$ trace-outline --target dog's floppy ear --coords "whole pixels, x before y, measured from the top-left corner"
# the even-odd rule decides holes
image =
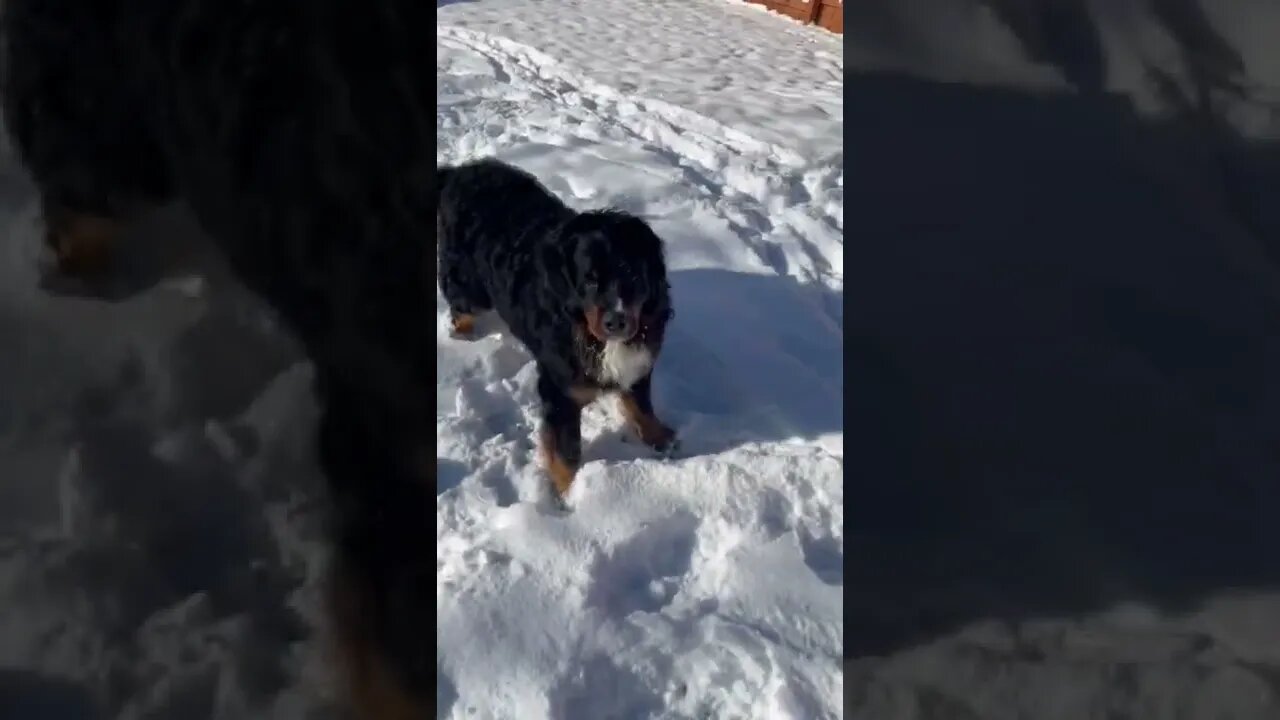
[[[584,281],[589,262],[589,251],[594,245],[597,249],[608,242],[607,230],[610,218],[599,210],[580,214],[569,220],[559,228],[555,244],[558,250],[563,252],[561,266],[567,274],[566,279],[576,299],[583,289],[580,285]]]
[[[578,285],[580,275],[575,258],[577,244],[572,236],[566,233],[566,228],[560,228],[553,242],[544,243],[538,252],[538,260],[544,282],[548,284],[555,297],[560,298],[571,304],[565,308],[573,313],[580,309],[576,307],[581,301]]]

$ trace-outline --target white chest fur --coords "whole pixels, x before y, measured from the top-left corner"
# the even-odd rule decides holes
[[[600,357],[600,368],[601,380],[607,383],[613,383],[624,389],[628,389],[649,372],[653,364],[653,357],[648,348],[642,345],[630,345],[617,341],[607,341]]]

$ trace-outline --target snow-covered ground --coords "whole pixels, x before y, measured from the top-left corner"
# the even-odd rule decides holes
[[[574,208],[617,207],[645,216],[666,241],[676,316],[654,379],[656,411],[682,436],[681,452],[662,459],[629,438],[611,404],[592,406],[584,416],[584,460],[565,515],[550,508],[534,451],[537,411],[534,365],[521,347],[495,323],[492,335],[471,344],[448,338],[444,300],[438,300],[438,715],[442,718],[835,718],[841,713],[843,511],[842,338],[843,253],[842,48],[836,37],[716,0],[556,3],[515,0],[440,6],[437,21],[437,160],[445,164],[494,155],[533,172]]]
[[[851,71],[890,70],[934,80],[1047,92],[1073,89],[1089,93],[1107,91],[1124,97],[1149,118],[1167,114],[1165,78],[1185,93],[1198,80],[1211,90],[1230,123],[1246,136],[1280,139],[1280,53],[1275,52],[1275,37],[1280,24],[1280,5],[1268,0],[1003,0],[898,0],[847,4],[848,46],[852,56]]]
[[[496,155],[533,171],[575,207],[614,205],[645,215],[668,241],[677,316],[656,375],[657,410],[684,438],[678,457],[658,459],[625,436],[610,407],[592,409],[585,422],[586,458],[567,516],[542,504],[533,454],[532,368],[524,352],[499,332],[471,345],[439,340],[439,708],[441,718],[834,718],[840,714],[843,528],[842,330],[843,261],[842,50],[839,38],[721,0],[559,2],[466,0],[438,5],[438,161]],[[17,720],[112,718],[331,718],[331,684],[317,621],[317,584],[325,555],[319,527],[322,487],[311,459],[310,369],[258,302],[229,280],[182,208],[167,208],[138,228],[123,257],[116,302],[51,294],[38,288],[35,196],[7,150],[1,150],[0,175],[0,719]]]
[[[850,189],[850,308],[846,378],[857,410],[850,413],[846,602],[846,716],[853,719],[1269,720],[1280,715],[1280,445],[1280,205],[1280,47],[1276,43],[1280,6],[1268,0],[895,0],[847,4]],[[1188,89],[1198,76],[1242,139],[1166,126],[1161,74]]]

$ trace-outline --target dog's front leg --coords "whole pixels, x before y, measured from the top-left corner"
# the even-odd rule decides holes
[[[651,398],[651,372],[635,383],[631,388],[620,393],[621,408],[624,417],[643,442],[658,451],[665,452],[675,448],[675,432],[659,420],[654,413]]]
[[[570,394],[542,376],[539,380],[538,388],[542,404],[543,420],[540,442],[543,464],[557,493],[562,498],[566,496],[581,462],[581,405]]]

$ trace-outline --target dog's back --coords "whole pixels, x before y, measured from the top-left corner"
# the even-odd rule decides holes
[[[551,229],[575,214],[530,174],[498,160],[486,159],[453,167],[440,168],[438,179],[437,233],[442,257],[457,255],[461,261],[473,261],[477,254],[491,260],[494,254],[539,241]]]

